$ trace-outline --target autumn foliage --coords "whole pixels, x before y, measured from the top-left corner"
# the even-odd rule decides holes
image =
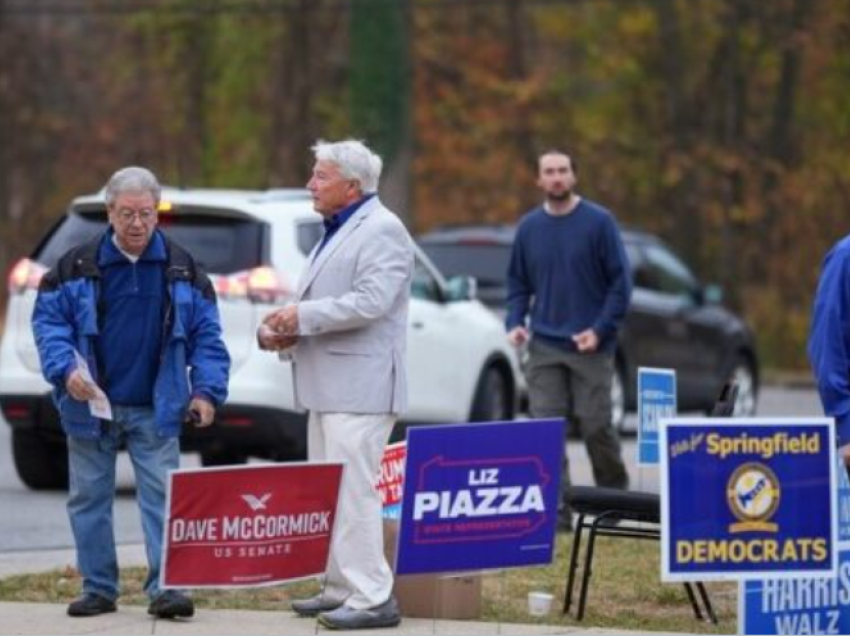
[[[116,166],[146,163],[171,184],[258,188],[303,184],[309,168],[309,146],[315,138],[367,137],[389,158],[386,195],[416,232],[452,222],[513,222],[539,199],[534,183],[534,160],[540,150],[562,146],[578,160],[581,192],[613,209],[622,223],[657,232],[689,259],[702,279],[724,285],[728,301],[744,312],[758,335],[762,357],[769,366],[805,368],[804,346],[813,292],[821,258],[830,245],[850,230],[850,50],[844,45],[850,31],[850,0],[453,0],[248,0],[226,3],[197,0],[102,1],[0,0],[0,264],[5,268],[30,249],[75,193],[95,191]]]

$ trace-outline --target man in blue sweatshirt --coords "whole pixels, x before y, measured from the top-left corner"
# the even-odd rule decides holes
[[[841,455],[845,464],[850,465],[850,234],[833,247],[825,257],[815,299],[808,345],[808,353],[815,377],[825,414],[836,419],[836,436]]]
[[[530,411],[533,418],[567,417],[568,426],[577,427],[585,442],[597,485],[623,489],[628,488],[628,475],[622,459],[619,439],[612,425],[611,385],[617,331],[628,308],[631,291],[630,271],[616,222],[611,212],[573,192],[577,181],[575,164],[566,153],[551,149],[538,158],[538,185],[547,197],[543,204],[525,215],[518,226],[508,272],[507,328],[509,341],[517,348],[528,343],[529,360],[526,371],[529,388]],[[566,453],[561,484],[560,529],[570,531],[572,524],[568,500],[570,481]]]
[[[216,408],[226,399],[230,360],[223,343],[215,293],[209,279],[199,271],[190,255],[156,229],[160,187],[155,176],[145,168],[131,167],[117,171],[104,188],[110,229],[86,243],[71,249],[41,281],[32,322],[44,377],[53,385],[53,395],[68,442],[70,494],[67,506],[77,550],[77,565],[83,579],[82,595],[67,607],[70,616],[92,616],[115,611],[119,579],[112,518],[117,450],[123,446],[128,450],[134,470],[149,569],[145,589],[151,600],[148,612],[161,619],[193,616],[193,600],[178,591],[160,591],[159,584],[167,474],[179,466],[179,434],[184,420],[190,415],[200,427],[212,424]],[[112,413],[89,408],[89,402],[101,396],[105,391]]]

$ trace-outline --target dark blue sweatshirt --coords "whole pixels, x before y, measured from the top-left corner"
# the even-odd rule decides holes
[[[152,405],[155,379],[157,374],[161,349],[166,288],[164,267],[167,259],[165,244],[159,232],[155,232],[149,244],[135,265],[113,244],[113,231],[108,231],[101,243],[98,255],[98,264],[102,274],[99,304],[100,330],[96,348],[99,371],[99,382],[107,394],[112,404],[126,406]]]
[[[572,336],[591,327],[600,339],[599,351],[613,351],[616,344],[616,332],[628,308],[631,292],[631,278],[627,259],[616,222],[610,212],[593,202],[582,199],[572,212],[562,216],[551,215],[541,206],[525,215],[518,226],[508,273],[508,311],[506,322],[508,330],[524,324],[530,310],[530,329],[534,337],[569,351],[576,351]]]

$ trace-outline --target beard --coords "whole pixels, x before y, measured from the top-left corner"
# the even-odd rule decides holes
[[[548,191],[546,194],[548,200],[554,202],[561,203],[570,199],[573,190],[567,189],[559,192]]]

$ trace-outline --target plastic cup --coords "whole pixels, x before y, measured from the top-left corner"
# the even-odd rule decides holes
[[[531,616],[545,616],[550,613],[554,597],[553,594],[544,592],[529,592],[528,597],[528,611]]]

